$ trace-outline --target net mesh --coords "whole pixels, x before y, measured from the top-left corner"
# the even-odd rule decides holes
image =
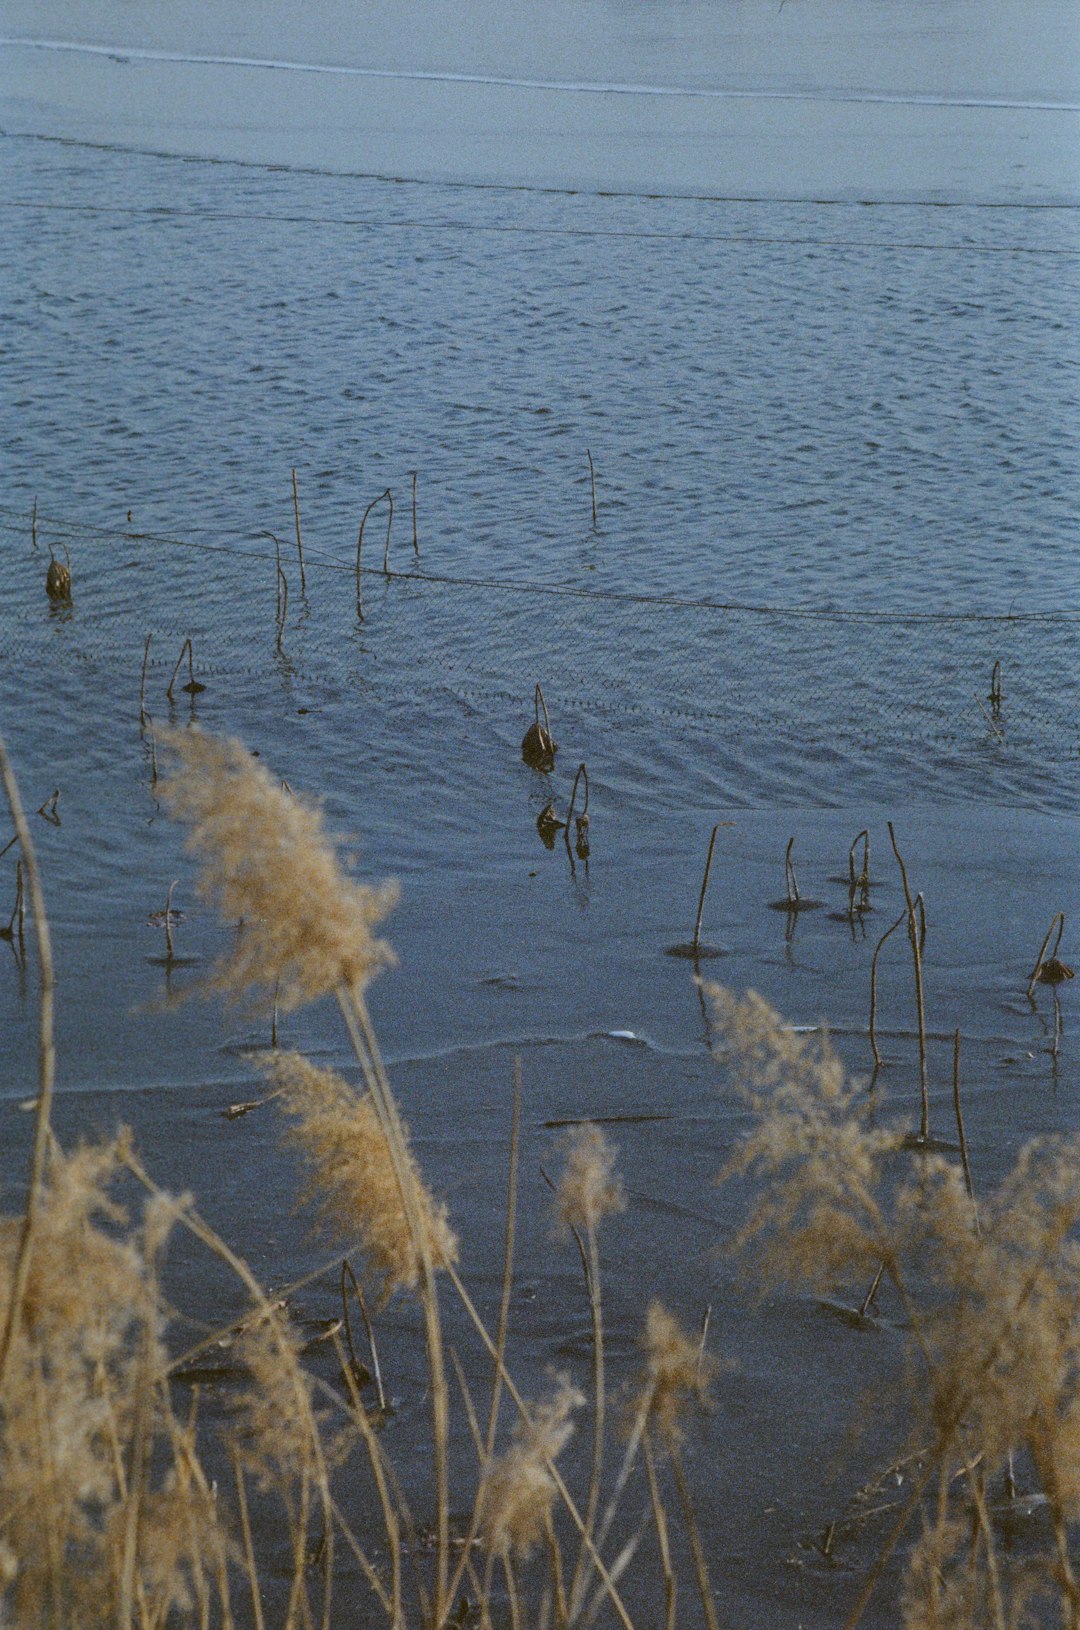
[[[284,556],[266,538],[231,547],[78,526],[39,514],[33,538],[25,513],[0,511],[10,590],[1,614],[3,668],[12,676],[42,661],[62,660],[137,686],[147,633],[153,635],[147,670],[158,688],[190,637],[195,678],[256,680],[275,664],[315,691],[352,684],[380,685],[403,696],[447,689],[465,698],[530,700],[536,679],[551,700],[606,716],[653,718],[670,731],[722,733],[724,742],[749,752],[762,742],[800,743],[820,760],[863,752],[893,757],[907,775],[951,754],[995,753],[1008,763],[1014,786],[1032,777],[1041,801],[1070,808],[1080,787],[1080,613],[937,614],[750,606],[543,584],[444,577],[421,570],[381,570],[377,538],[359,578],[363,615],[358,617],[356,564],[307,553],[305,594],[301,594],[294,539]],[[51,550],[61,559],[66,547],[78,560],[73,606],[46,606],[43,581]],[[188,678],[187,656],[177,685]]]

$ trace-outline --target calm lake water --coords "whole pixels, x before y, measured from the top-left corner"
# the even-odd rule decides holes
[[[633,1203],[605,1240],[614,1381],[629,1374],[645,1302],[657,1291],[693,1323],[712,1305],[715,1346],[736,1361],[692,1450],[720,1608],[733,1625],[835,1626],[875,1548],[872,1532],[827,1568],[805,1548],[903,1439],[885,1418],[852,1448],[842,1435],[863,1388],[896,1373],[897,1336],[852,1332],[810,1301],[778,1295],[755,1312],[723,1251],[746,1197],[712,1185],[743,1123],[714,1060],[690,966],[663,953],[691,935],[710,827],[721,820],[703,935],[727,953],[704,970],[736,988],[756,987],[796,1024],[828,1023],[853,1070],[868,1071],[869,960],[902,895],[884,824],[890,818],[929,915],[926,968],[934,1124],[950,1131],[952,1030],[959,1025],[975,1183],[990,1186],[1030,1135],[1076,1127],[1075,990],[1023,995],[1043,933],[1058,909],[1075,932],[1080,778],[1076,214],[1074,210],[724,201],[425,186],[8,138],[0,140],[3,249],[0,722],[31,808],[60,790],[56,825],[34,817],[60,966],[58,1129],[64,1139],[126,1119],[162,1182],[196,1189],[204,1211],[275,1285],[318,1261],[268,1110],[228,1123],[220,1110],[257,1092],[245,1052],[269,1041],[265,1021],[187,999],[223,942],[152,786],[150,734],[139,731],[140,665],[151,634],[145,704],[154,718],[239,733],[292,785],[318,793],[366,877],[398,876],[404,899],[388,930],[401,962],[371,993],[377,1022],[424,1166],[462,1231],[466,1274],[490,1304],[496,1294],[512,1058],[522,1058],[526,1116],[522,1264],[514,1333],[525,1390],[552,1364],[585,1365],[587,1308],[570,1253],[550,1246],[541,1171],[564,1119],[610,1116]],[[0,945],[1,1104],[9,1194],[21,1181],[35,1053],[35,977]],[[916,1110],[912,979],[897,936],[882,960],[878,1018],[890,1062],[874,1086],[892,1108]],[[402,1407],[392,1430],[405,1457],[424,1406],[409,1310],[388,1315],[389,1370]],[[534,822],[548,798],[565,807],[579,761],[590,781],[591,855],[543,846]],[[333,1010],[286,1018],[281,1039],[345,1068],[349,1057]],[[199,1266],[176,1263],[177,1304],[206,1321],[230,1316],[233,1294]],[[875,913],[845,918],[848,845],[863,827],[871,833]],[[549,778],[520,761],[539,681],[560,749]],[[823,906],[790,922],[776,910],[789,838],[801,888]],[[43,588],[49,549],[71,556],[73,607],[51,608]],[[178,966],[164,968],[161,930],[147,923],[176,878]],[[385,503],[365,527],[360,620],[354,567],[359,517],[387,487],[394,497],[387,577]],[[203,692],[164,694],[186,638]],[[290,471],[297,470],[307,589],[298,576]],[[330,1280],[303,1292],[301,1315],[333,1312]],[[271,532],[280,539],[289,601],[281,624]],[[14,893],[13,850],[0,863],[0,916]],[[867,1622],[894,1623],[893,1578]]]

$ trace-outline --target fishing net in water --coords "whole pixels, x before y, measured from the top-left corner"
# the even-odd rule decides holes
[[[696,741],[748,760],[767,755],[815,760],[819,773],[870,758],[909,792],[950,790],[953,796],[1021,801],[1043,809],[1073,810],[1080,788],[1080,612],[973,614],[786,608],[433,574],[410,554],[411,571],[365,564],[359,578],[362,615],[358,615],[356,564],[308,553],[302,594],[293,539],[287,562],[269,540],[216,547],[143,534],[98,530],[39,515],[32,535],[25,512],[0,511],[8,584],[0,614],[0,675],[17,686],[21,675],[58,662],[130,689],[137,708],[144,655],[149,694],[162,692],[188,639],[192,647],[174,684],[264,681],[276,671],[314,696],[351,686],[412,699],[447,692],[479,705],[529,709],[538,679],[551,705],[677,735],[692,754]],[[51,553],[62,559],[67,549],[77,561],[71,601],[46,598],[45,579]]]

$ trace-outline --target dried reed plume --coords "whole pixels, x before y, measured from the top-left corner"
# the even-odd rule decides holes
[[[621,1179],[615,1171],[615,1150],[601,1129],[593,1124],[587,1123],[573,1129],[565,1139],[566,1163],[556,1190],[556,1214],[563,1229],[585,1233],[594,1233],[602,1218],[624,1211],[626,1206],[626,1193]]]
[[[309,1166],[309,1176],[301,1198],[316,1204],[322,1223],[346,1244],[359,1236],[371,1274],[387,1298],[398,1288],[417,1289],[423,1264],[410,1230],[385,1132],[370,1093],[361,1094],[333,1070],[317,1067],[297,1053],[280,1053],[267,1060],[265,1068],[277,1087],[279,1105],[294,1121],[288,1140],[304,1154]],[[409,1163],[431,1260],[437,1269],[457,1260],[457,1242],[443,1205],[436,1203],[425,1186],[410,1151]]]
[[[526,1420],[518,1420],[510,1448],[493,1465],[484,1489],[482,1531],[487,1548],[495,1553],[512,1552],[523,1557],[544,1537],[558,1488],[550,1469],[573,1433],[571,1414],[586,1401],[564,1374],[557,1378],[552,1399],[532,1407]]]
[[[269,997],[277,986],[279,1006],[286,1011],[343,987],[359,993],[374,974],[394,960],[390,948],[372,932],[398,900],[396,885],[366,886],[348,878],[326,833],[321,811],[287,792],[235,739],[217,738],[195,729],[169,731],[165,739],[176,757],[177,769],[161,786],[169,812],[189,825],[188,847],[200,860],[199,892],[228,919],[241,919],[242,926],[231,954],[217,966],[215,984],[234,995],[256,990]]]
[[[1039,1593],[1049,1581],[1067,1625],[1078,1623],[1080,1591],[1069,1554],[1068,1527],[1080,1519],[1080,1319],[1080,1137],[1039,1140],[1027,1146],[996,1193],[981,1197],[977,1216],[963,1165],[921,1148],[915,1165],[896,1159],[903,1146],[902,1130],[875,1128],[867,1120],[866,1099],[844,1083],[839,1063],[826,1043],[815,1045],[786,1031],[759,996],[738,999],[714,989],[735,1081],[755,1113],[755,1122],[727,1171],[753,1171],[768,1182],[736,1244],[752,1248],[756,1273],[767,1281],[823,1291],[841,1276],[861,1276],[880,1264],[901,1305],[908,1338],[913,1440],[922,1444],[921,1465],[844,1627],[860,1623],[881,1574],[935,1477],[941,1489],[908,1578],[905,1626],[935,1627],[1030,1624],[1031,1566],[1005,1567],[986,1516],[986,1487],[997,1476],[1010,1488],[1015,1456],[1033,1468],[1048,1515],[1051,1546],[1036,1568]],[[958,1544],[951,1484],[959,1477],[977,1519],[967,1523],[968,1544]]]
[[[644,1356],[644,1364],[634,1403],[635,1414],[642,1411],[668,1441],[677,1440],[680,1430],[679,1422],[691,1402],[706,1404],[708,1397],[708,1385],[718,1366],[715,1357],[703,1350],[701,1339],[690,1335],[658,1300],[649,1304],[641,1340]]]

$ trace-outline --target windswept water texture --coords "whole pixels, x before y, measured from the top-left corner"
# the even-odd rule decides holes
[[[426,1173],[450,1203],[476,1289],[494,1299],[511,1059],[524,1060],[523,1266],[512,1335],[527,1392],[551,1364],[584,1363],[580,1288],[547,1239],[541,1161],[552,1162],[553,1121],[615,1116],[632,1211],[606,1247],[613,1389],[629,1375],[644,1301],[657,1290],[693,1322],[711,1301],[717,1346],[739,1360],[689,1449],[724,1623],[827,1630],[841,1620],[883,1534],[872,1529],[827,1564],[811,1543],[898,1446],[901,1429],[882,1416],[850,1454],[841,1435],[862,1385],[888,1390],[896,1342],[853,1332],[804,1299],[780,1295],[752,1316],[718,1247],[738,1227],[743,1196],[711,1188],[742,1124],[707,1049],[706,1015],[685,963],[663,953],[691,933],[708,833],[722,819],[703,937],[726,952],[703,971],[760,990],[797,1024],[829,1022],[847,1064],[866,1073],[870,957],[903,900],[884,825],[891,817],[929,914],[925,960],[932,1127],[950,1131],[952,1031],[961,1026],[967,1131],[977,1189],[991,1186],[1027,1136],[1076,1128],[1075,984],[1023,994],[1052,913],[1067,912],[1064,957],[1076,962],[1080,693],[1077,214],[1060,195],[1027,209],[1023,179],[976,166],[958,204],[757,201],[408,183],[231,161],[223,132],[215,161],[141,154],[127,103],[106,147],[9,134],[0,139],[1,722],[32,809],[59,787],[59,826],[33,816],[53,919],[60,980],[58,1130],[65,1141],[123,1116],[163,1181],[196,1188],[205,1211],[275,1285],[312,1265],[305,1229],[289,1215],[296,1178],[265,1113],[223,1122],[220,1109],[257,1093],[244,1053],[269,1039],[261,1018],[165,995],[191,990],[226,938],[194,898],[192,869],[155,796],[151,728],[139,733],[139,673],[150,633],[145,703],[154,720],[240,732],[291,785],[324,794],[331,827],[358,839],[361,874],[402,878],[403,902],[388,928],[402,964],[373,988],[375,1015]],[[1027,61],[960,83],[930,24],[882,78],[860,56],[833,81],[839,97],[907,91],[956,98],[1070,100]],[[0,946],[4,1145],[22,1160],[36,1037],[33,975]],[[880,960],[878,1021],[888,1108],[916,1113],[911,966],[899,933]],[[471,64],[495,77],[585,81],[570,36],[514,40]],[[577,761],[589,763],[592,855],[541,845],[535,818],[548,797],[564,812]],[[422,1411],[407,1317],[389,1315],[386,1350],[403,1402],[392,1449],[406,1453]],[[370,67],[468,73],[465,49],[438,59],[387,19]],[[560,752],[549,779],[520,762],[535,681],[543,683]],[[321,1008],[285,1019],[281,1039],[348,1068],[335,1015]],[[294,19],[269,7],[264,38],[219,39],[221,54],[302,58]],[[845,920],[847,845],[871,828],[874,912]],[[227,1298],[178,1261],[177,1303],[207,1321],[233,1317]],[[767,86],[809,96],[800,118],[819,119],[828,50]],[[395,504],[387,580],[383,505],[365,529],[362,623],[352,576],[360,514],[388,486]],[[824,904],[794,921],[775,911],[791,837],[802,891]],[[43,587],[49,548],[72,557],[74,605],[50,609]],[[718,80],[674,47],[658,64],[653,87]],[[183,640],[191,636],[201,693],[164,695]],[[178,965],[164,969],[158,913],[176,877]],[[185,51],[173,12],[128,43]],[[293,532],[291,468],[298,474],[308,584],[301,595]],[[896,1623],[896,1566],[866,1623]],[[279,625],[270,531],[280,539],[289,606]],[[28,100],[11,131],[49,125],[49,102]],[[13,891],[13,851],[0,864],[0,927]],[[669,98],[653,97],[641,125],[659,139]],[[331,1294],[317,1284],[299,1312],[323,1317]],[[634,79],[634,52],[607,65],[607,79]],[[592,527],[587,449],[597,466],[598,530]],[[760,89],[747,58],[724,82]],[[411,472],[417,471],[418,557],[412,547]],[[284,102],[300,75],[268,70]],[[191,146],[215,145],[193,112]],[[238,103],[235,146],[254,140]]]

